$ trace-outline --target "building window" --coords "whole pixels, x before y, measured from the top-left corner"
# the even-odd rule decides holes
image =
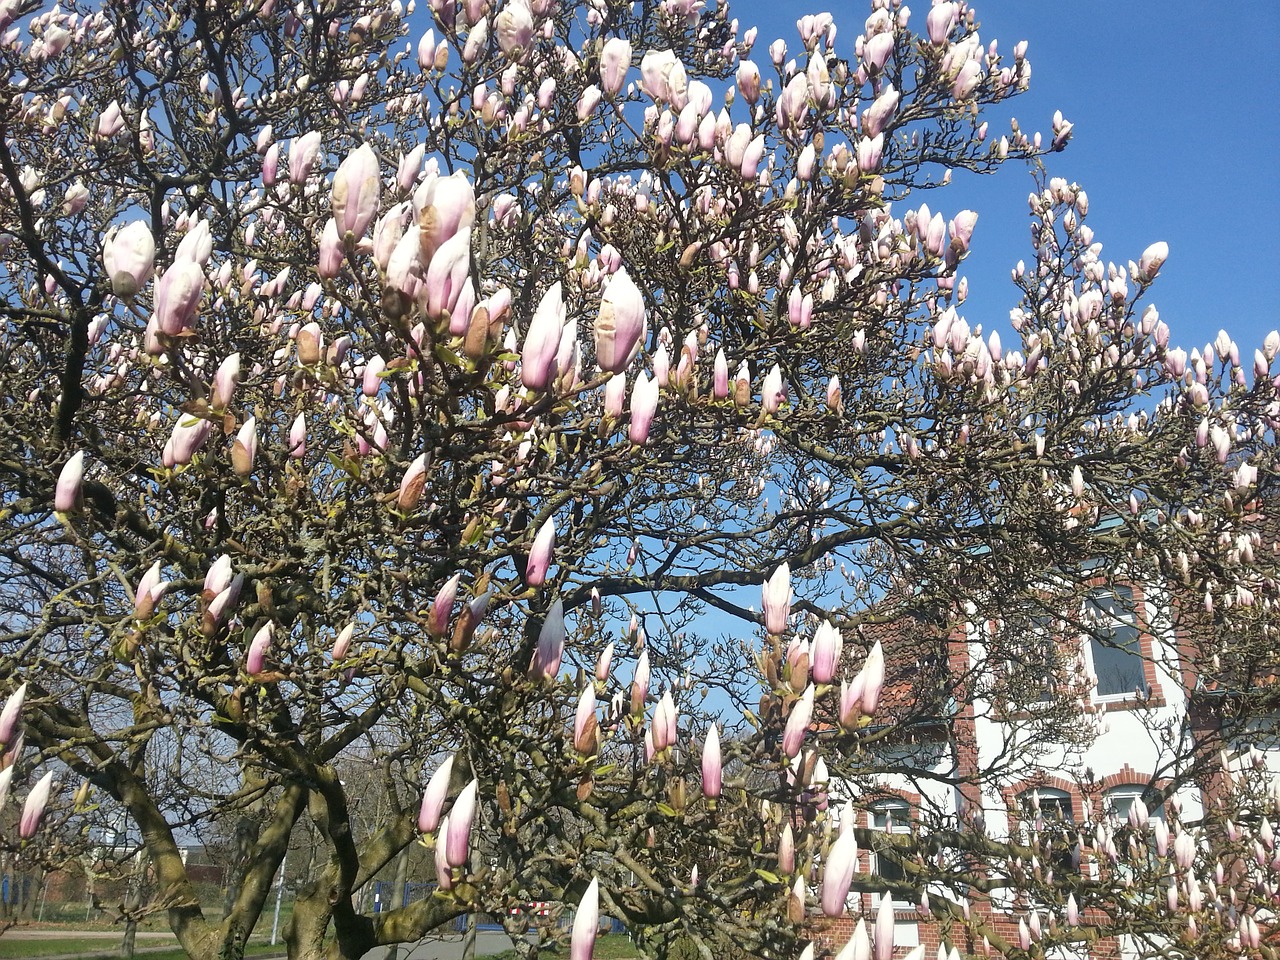
[[[1009,691],[1010,701],[1020,706],[1048,702],[1058,696],[1063,668],[1060,647],[1061,628],[1058,619],[1048,615],[1034,615],[1017,626],[1018,634],[1014,641],[1014,653],[1009,662]]]
[[[1112,818],[1113,825],[1119,826],[1128,823],[1134,803],[1142,798],[1145,789],[1139,786],[1122,786],[1111,790],[1106,793],[1104,800],[1104,809],[1107,815]],[[1156,819],[1163,820],[1165,815],[1162,805],[1154,809],[1148,808],[1148,821]]]
[[[1033,832],[1038,835],[1056,870],[1063,873],[1078,870],[1080,859],[1079,839],[1075,825],[1076,821],[1074,805],[1070,796],[1063,791],[1050,788],[1040,788],[1022,792],[1017,799],[1022,818],[1024,840],[1031,841]]]
[[[1098,697],[1131,697],[1135,695],[1147,696],[1150,692],[1146,680],[1134,599],[1132,590],[1126,587],[1095,591],[1086,602],[1084,621],[1089,631],[1089,648],[1092,670],[1096,678],[1096,692]]]
[[[909,834],[911,829],[911,814],[909,805],[902,801],[889,800],[877,804],[869,810],[871,828],[889,834]],[[903,884],[907,881],[905,869],[894,848],[889,844],[872,844],[871,872],[891,884]],[[909,893],[899,890],[894,893],[894,905],[896,909],[909,909],[915,904]]]

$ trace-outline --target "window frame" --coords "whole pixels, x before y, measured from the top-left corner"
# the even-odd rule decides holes
[[[1092,702],[1107,704],[1132,702],[1152,698],[1154,693],[1152,681],[1148,671],[1149,661],[1148,651],[1144,650],[1144,634],[1139,614],[1140,594],[1129,584],[1110,584],[1091,589],[1082,606],[1081,617],[1086,630],[1083,634],[1081,646],[1088,670],[1093,678]],[[1111,658],[1122,656],[1136,665],[1140,684],[1121,690],[1103,692],[1104,677],[1099,671],[1098,648],[1107,651]],[[1131,639],[1121,644],[1116,639],[1122,630],[1132,632]]]
[[[913,813],[911,804],[904,799],[890,797],[875,802],[867,807],[868,830],[891,835],[909,835],[912,831]],[[888,859],[882,860],[882,855],[873,846],[868,850],[870,874],[884,878],[889,882],[906,883],[906,870],[901,864]],[[919,896],[917,892],[915,900],[905,900],[893,895],[892,901],[895,914],[915,910]],[[872,893],[871,900],[872,909],[877,909],[882,901],[883,893]],[[881,872],[883,863],[888,863],[896,873],[897,877],[887,877]],[[883,816],[885,820],[884,825],[877,823]]]

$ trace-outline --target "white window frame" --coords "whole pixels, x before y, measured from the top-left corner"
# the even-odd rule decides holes
[[[911,805],[905,800],[890,798],[873,803],[867,810],[869,829],[875,832],[881,832],[893,835],[906,835],[911,833],[912,813]],[[894,898],[893,903],[895,914],[915,910],[917,904],[913,901]],[[869,871],[875,875],[880,875],[880,856],[873,848],[869,853],[870,858]],[[876,893],[872,895],[872,908],[878,908],[884,894]],[[883,825],[877,822],[883,819]]]
[[[1082,610],[1082,617],[1088,618],[1093,610],[1099,610],[1100,615],[1096,627],[1104,627],[1106,614],[1101,612],[1104,603],[1109,600],[1118,608],[1123,605],[1127,608],[1109,615],[1114,626],[1133,629],[1136,648],[1127,655],[1136,658],[1144,692],[1149,696],[1152,691],[1147,675],[1147,660],[1142,651],[1142,629],[1139,614],[1139,602],[1132,588],[1124,584],[1112,587],[1101,587],[1090,591]],[[1081,645],[1087,668],[1094,679],[1092,698],[1095,703],[1123,703],[1138,700],[1142,696],[1137,689],[1107,693],[1100,692],[1102,679],[1098,672],[1094,650],[1094,643],[1099,641],[1090,633],[1084,633]]]

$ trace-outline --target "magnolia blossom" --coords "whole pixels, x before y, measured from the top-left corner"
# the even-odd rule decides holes
[[[450,867],[460,867],[465,864],[469,853],[469,839],[476,808],[478,781],[473,778],[460,792],[450,812],[448,825],[445,837],[445,859]]]
[[[535,538],[526,563],[525,581],[530,586],[539,587],[544,583],[551,564],[554,560],[556,533],[554,516],[548,516],[539,529]]]
[[[631,64],[632,48],[629,41],[620,37],[612,37],[602,45],[600,57],[600,88],[605,97],[612,99],[620,93],[625,82],[626,75]]]
[[[606,280],[594,329],[597,362],[603,371],[620,374],[629,363],[633,351],[643,336],[646,316],[643,296],[623,266]]]
[[[424,792],[417,822],[417,829],[423,833],[431,833],[440,825],[442,808],[447,797],[455,756],[451,754],[433,773]]]
[[[83,451],[78,451],[68,459],[60,472],[55,489],[54,508],[61,513],[69,513],[81,509],[83,505],[82,485],[85,455]]]
[[[783,562],[764,583],[762,587],[764,618],[766,629],[770,634],[779,635],[785,632],[790,613],[790,606],[792,595],[789,564]]]
[[[155,255],[155,243],[150,230],[144,221],[133,221],[107,237],[103,245],[103,263],[111,283],[113,294],[123,299],[131,299],[152,275]]]
[[[713,722],[708,728],[703,748],[701,762],[703,792],[706,797],[713,800],[721,796],[722,786],[722,768],[720,740],[717,725]]]
[[[631,418],[628,435],[631,442],[642,447],[647,441],[659,401],[660,385],[657,378],[651,379],[641,370],[633,387],[631,399]]]
[[[850,885],[857,865],[858,847],[852,831],[853,812],[851,808],[845,811],[839,834],[828,852],[823,872],[821,892],[821,905],[824,914],[829,917],[838,917],[843,915]]]
[[[558,596],[547,611],[529,666],[528,673],[531,679],[541,681],[554,680],[558,674],[563,656],[566,633],[563,602]]]
[[[377,156],[368,143],[362,145],[350,154],[339,167],[334,178],[331,197],[333,216],[340,235],[358,238],[364,234],[377,212],[382,184]]]
[[[591,960],[595,941],[599,925],[599,905],[598,880],[593,877],[579,903],[574,919],[571,937],[569,960]]]
[[[29,793],[23,808],[19,823],[19,837],[24,840],[30,839],[35,836],[44,818],[52,789],[54,772],[51,770],[46,772]]]

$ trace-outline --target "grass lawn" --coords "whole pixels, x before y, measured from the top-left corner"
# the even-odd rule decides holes
[[[607,934],[597,938],[593,953],[593,960],[631,960],[639,955],[629,938],[624,934]],[[563,950],[557,950],[551,945],[545,945],[539,948],[539,956],[560,957],[568,957],[567,945]],[[518,956],[514,949],[510,949],[492,956],[487,960],[518,960]]]
[[[17,939],[0,935],[0,960],[22,960],[59,955],[80,957],[84,960],[119,960],[119,940],[73,938],[61,939]],[[142,942],[136,955],[139,960],[186,960],[186,955],[180,948],[174,947],[154,951],[152,943]],[[245,955],[250,957],[276,955],[283,956],[285,951],[283,943],[274,946],[264,943],[254,943],[249,945]]]

